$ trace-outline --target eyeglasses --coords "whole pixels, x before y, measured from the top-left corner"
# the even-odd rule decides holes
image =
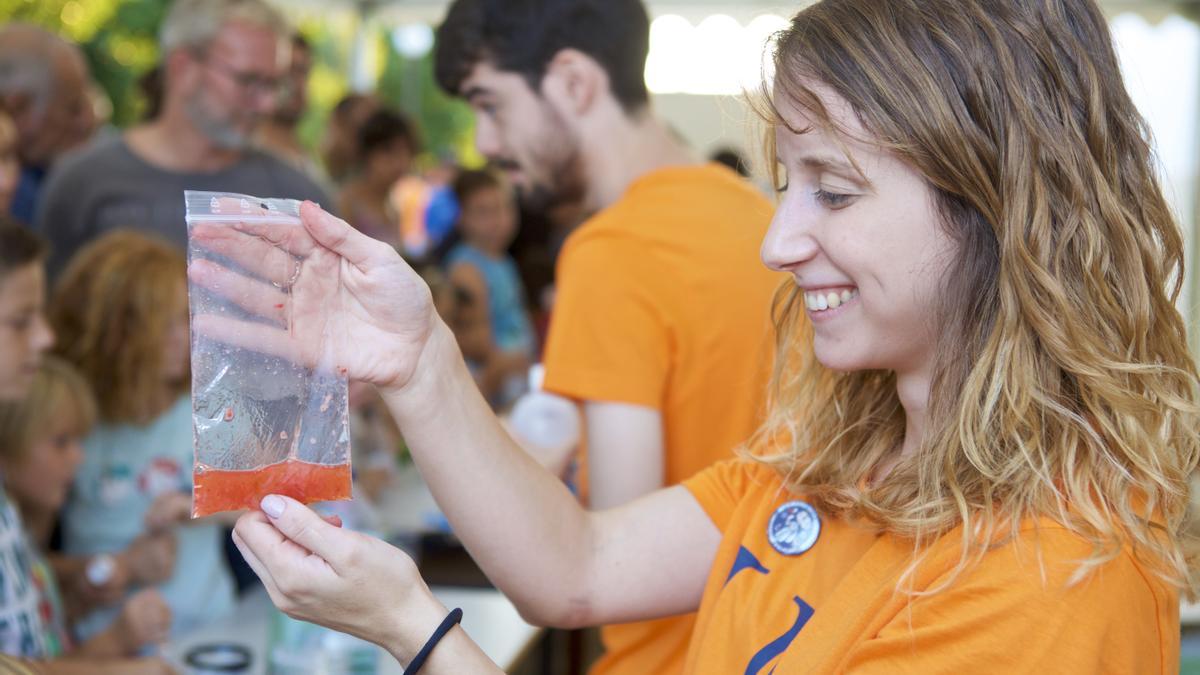
[[[241,90],[252,94],[261,95],[277,96],[285,93],[289,85],[285,78],[271,77],[240,71],[220,61],[202,53],[196,53],[197,59],[206,66],[228,78]]]

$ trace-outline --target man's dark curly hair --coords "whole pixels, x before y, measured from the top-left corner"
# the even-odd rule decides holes
[[[455,0],[438,29],[434,57],[435,76],[440,86],[452,95],[461,95],[461,84],[478,63],[487,62],[499,70],[521,74],[536,92],[539,88],[548,64],[559,51],[570,48],[588,55],[606,71],[613,95],[627,112],[634,112],[648,102],[648,94],[644,77],[645,63],[649,47],[649,19],[641,0]]]

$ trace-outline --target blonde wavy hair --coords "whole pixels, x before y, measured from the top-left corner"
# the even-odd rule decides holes
[[[0,401],[0,461],[23,462],[32,446],[50,435],[62,433],[81,438],[87,435],[96,421],[96,405],[90,387],[77,371],[67,362],[51,355],[43,359],[27,393],[22,399],[11,401]]]
[[[186,312],[186,260],[183,254],[164,241],[131,231],[113,231],[90,244],[73,257],[56,286],[51,300],[50,319],[58,339],[54,351],[77,367],[97,395],[100,417],[105,422],[143,424],[150,422],[189,388],[189,372],[172,384],[164,399],[164,351],[172,319]]]
[[[962,558],[950,581],[997,543],[1014,538],[1022,524],[1049,517],[1094,545],[1075,578],[1128,550],[1190,596],[1194,589],[1186,527],[1190,476],[1200,456],[1196,369],[1187,347],[1184,322],[1174,306],[1184,277],[1181,233],[1159,186],[1147,126],[1126,92],[1105,18],[1092,0],[825,0],[799,13],[775,41],[773,90],[764,93],[768,123],[786,126],[779,109],[797,105],[814,125],[843,134],[812,86],[824,84],[848,102],[876,144],[915,168],[931,186],[944,226],[959,250],[944,279],[927,426],[920,449],[877,482],[871,476],[902,444],[906,423],[892,372],[835,373],[816,362],[801,292],[791,284],[776,297],[778,356],[767,421],[749,447],[785,449],[759,458],[783,475],[786,485],[835,517],[863,520],[914,542],[916,551],[962,525]]]

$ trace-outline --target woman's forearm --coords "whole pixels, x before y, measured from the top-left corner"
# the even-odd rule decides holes
[[[468,550],[490,578],[531,622],[557,625],[578,623],[590,609],[587,583],[592,532],[590,516],[561,482],[532,459],[507,435],[481,395],[463,363],[449,330],[440,321],[422,352],[422,361],[413,380],[401,390],[381,392],[399,425],[415,461],[434,496]]]

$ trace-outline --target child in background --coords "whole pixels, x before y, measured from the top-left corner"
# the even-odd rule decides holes
[[[53,343],[53,335],[43,316],[45,281],[43,265],[45,253],[43,242],[17,223],[0,214],[0,400],[13,400],[24,396],[32,382],[42,355]],[[0,652],[28,658],[43,658],[49,655],[44,621],[38,610],[38,594],[29,577],[32,551],[15,509],[0,487]]]
[[[320,151],[325,171],[335,184],[342,185],[352,179],[359,162],[357,133],[366,119],[383,105],[377,97],[371,94],[351,93],[342,98],[332,109],[320,146]]]
[[[32,577],[34,552],[16,510],[0,482],[0,652],[24,659],[37,659],[36,671],[45,675],[72,675],[80,672],[95,675],[154,675],[172,672],[160,659],[127,659],[98,664],[93,659],[53,658],[48,618],[39,611],[42,603]],[[43,354],[53,344],[54,336],[44,317],[45,278],[44,265],[46,250],[44,242],[22,226],[0,213],[0,401],[10,401],[24,397],[32,385]],[[16,668],[12,659],[0,659],[5,668]]]
[[[388,109],[379,109],[367,118],[357,133],[359,166],[357,172],[345,185],[338,198],[338,207],[352,226],[371,237],[390,244],[398,250],[402,250],[399,214],[389,201],[393,186],[411,171],[418,145],[416,133],[410,121],[399,113]]]
[[[78,608],[64,603],[56,576],[44,554],[58,513],[64,503],[76,471],[83,458],[80,441],[93,425],[95,418],[95,403],[86,383],[67,363],[52,357],[45,358],[24,399],[0,402],[0,465],[5,489],[19,509],[22,522],[31,541],[32,580],[39,593],[39,613],[46,622],[46,644],[50,656],[70,655],[93,658],[116,658],[136,655],[141,648],[165,639],[170,623],[170,611],[157,590],[149,589],[134,594],[122,607],[117,621],[104,631],[76,646],[68,628],[68,615]]]
[[[373,502],[379,499],[395,475],[397,462],[404,449],[403,439],[389,412],[372,385],[351,381],[349,385],[349,400],[352,462],[356,492],[360,490],[367,499]]]
[[[143,534],[172,533],[178,545],[176,562],[168,578],[159,587],[173,614],[172,636],[218,618],[232,609],[235,594],[232,577],[223,557],[221,525],[213,520],[189,521],[193,462],[186,262],[184,256],[170,245],[134,232],[115,231],[91,243],[70,262],[54,292],[51,319],[59,339],[57,352],[76,367],[97,393],[100,423],[84,441],[85,456],[64,515],[64,545],[69,554],[94,555],[123,549]],[[85,638],[105,629],[116,617],[115,609],[94,612],[79,623],[79,632]]]
[[[464,296],[459,308],[460,326],[456,328],[456,336],[464,355],[472,365],[481,390],[494,408],[501,409],[512,403],[523,391],[526,373],[533,359],[535,349],[533,328],[524,304],[525,293],[515,263],[507,251],[517,230],[516,210],[512,191],[494,174],[487,171],[463,171],[454,182],[454,191],[460,207],[459,229],[463,240],[448,253],[445,263],[451,285]]]

